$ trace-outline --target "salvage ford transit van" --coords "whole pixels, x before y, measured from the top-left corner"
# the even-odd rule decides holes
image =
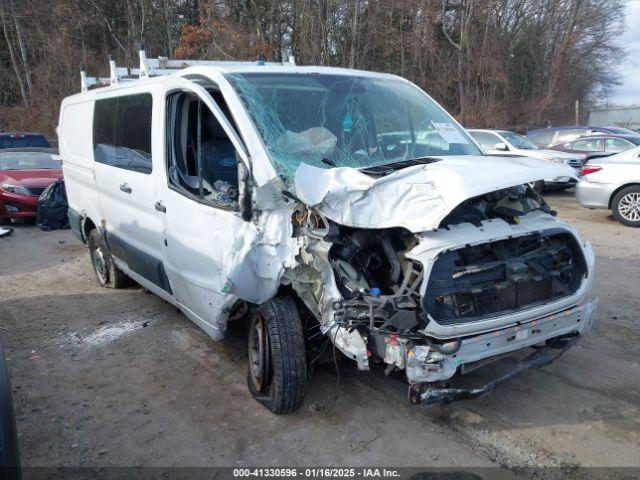
[[[330,343],[364,371],[376,365],[406,374],[411,401],[428,405],[481,396],[503,381],[556,359],[591,327],[596,302],[587,299],[594,272],[594,253],[571,226],[561,221],[530,185],[541,179],[576,175],[571,167],[525,157],[503,158],[484,155],[476,142],[447,112],[414,84],[393,75],[334,68],[215,62],[169,62],[165,59],[155,67],[142,63],[139,79],[120,79],[117,69],[106,85],[64,99],[58,127],[72,230],[87,244],[98,283],[116,289],[135,281],[177,307],[216,341],[224,335],[229,321],[248,320],[248,386],[253,396],[273,412],[291,412],[302,404],[310,361]],[[463,389],[451,385],[456,375],[530,347],[536,347],[511,370],[484,385]]]

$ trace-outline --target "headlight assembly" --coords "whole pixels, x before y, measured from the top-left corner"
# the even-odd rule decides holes
[[[30,196],[30,192],[25,187],[12,185],[10,184],[2,183],[0,186],[1,189],[7,192],[17,194],[19,195]]]

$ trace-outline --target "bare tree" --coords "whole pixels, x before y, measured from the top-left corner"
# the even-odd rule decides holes
[[[399,74],[421,86],[468,126],[520,127],[546,121],[557,123],[572,121],[574,101],[588,102],[597,94],[606,93],[617,80],[614,66],[624,52],[617,42],[623,27],[623,0],[297,0],[56,0],[43,9],[41,0],[0,0],[0,115],[5,129],[18,124],[53,132],[61,98],[77,90],[80,63],[97,74],[107,74],[106,55],[114,54],[119,65],[137,63],[138,44],[143,41],[150,55],[241,60],[281,60],[284,52],[293,51],[298,63],[345,66]]]
[[[12,38],[9,32],[9,21],[8,17],[13,16],[14,12],[7,9],[7,2],[4,0],[0,0],[0,22],[1,22],[6,43],[10,56],[11,63],[19,86],[22,99],[25,107],[29,107],[29,101],[27,96],[27,92],[25,88],[25,81],[19,65]]]

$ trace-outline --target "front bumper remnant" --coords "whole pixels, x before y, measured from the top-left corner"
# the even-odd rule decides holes
[[[411,403],[427,406],[438,405],[445,405],[460,400],[474,399],[489,393],[503,383],[519,376],[532,368],[538,368],[552,362],[558,358],[578,341],[579,335],[564,337],[552,340],[544,346],[522,360],[518,362],[516,366],[498,377],[481,386],[467,389],[463,388],[439,388],[431,383],[422,383],[411,385],[409,389],[409,399]]]

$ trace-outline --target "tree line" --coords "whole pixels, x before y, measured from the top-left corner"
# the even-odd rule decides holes
[[[618,41],[624,27],[624,4],[620,0],[51,0],[0,0],[0,130],[35,130],[53,134],[62,97],[80,91],[79,70],[82,64],[90,75],[108,76],[108,58],[110,54],[120,66],[138,66],[138,45],[143,43],[149,57],[280,61],[294,54],[297,63],[346,67],[399,74],[419,85],[467,126],[522,129],[536,125],[573,123],[574,102],[579,99],[584,105],[603,99],[616,83],[616,66],[625,52]]]

